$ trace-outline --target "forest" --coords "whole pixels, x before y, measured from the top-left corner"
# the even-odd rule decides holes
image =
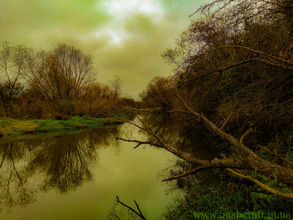
[[[111,124],[118,124],[127,121],[132,107],[136,106],[136,102],[131,98],[127,97],[122,97],[122,79],[117,75],[110,81],[110,85],[104,85],[98,82],[98,72],[95,68],[92,60],[92,56],[83,54],[78,48],[64,44],[59,44],[56,48],[51,51],[41,51],[37,53],[23,45],[12,46],[7,42],[3,42],[0,52],[0,136],[16,135],[31,133],[55,132],[85,128],[91,128]]]
[[[185,161],[161,181],[172,181],[186,191],[185,196],[170,206],[165,215],[165,219],[194,219],[194,214],[202,212],[217,213],[248,212],[253,213],[270,211],[287,213],[286,218],[292,218],[293,180],[293,135],[292,131],[293,103],[293,0],[216,0],[202,6],[190,16],[200,15],[199,19],[192,22],[176,41],[176,47],[165,51],[162,56],[173,68],[173,73],[168,77],[155,77],[140,95],[143,107],[152,107],[178,124],[192,127],[201,132],[203,138],[213,140],[213,150],[220,151],[220,158],[204,159],[197,155],[185,152],[184,146],[178,149],[178,141],[170,142],[170,135],[166,135],[163,129],[159,129],[143,120],[138,126],[149,136],[149,140],[141,140],[119,137],[122,141],[134,142],[136,146],[147,145],[165,149]],[[204,170],[214,170],[230,183],[223,187],[213,190],[189,183],[194,179],[194,175]],[[197,148],[195,141],[192,147]],[[225,219],[233,219],[231,215]]]
[[[122,80],[119,76],[115,76],[111,82],[111,86],[98,83],[98,73],[93,64],[92,57],[73,47],[65,44],[59,44],[56,48],[51,51],[41,51],[37,53],[23,45],[12,46],[7,42],[3,42],[0,54],[0,117],[5,117],[31,119],[42,119],[53,118],[59,120],[64,119],[68,119],[73,116],[104,117],[123,111],[124,107],[130,106],[136,104],[132,98],[121,97]]]

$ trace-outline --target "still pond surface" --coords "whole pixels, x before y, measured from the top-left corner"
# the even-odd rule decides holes
[[[14,220],[18,219],[25,220],[75,220],[107,219],[107,214],[113,205],[117,194],[124,203],[134,207],[133,198],[137,201],[143,212],[147,214],[148,219],[160,219],[167,205],[172,199],[172,195],[166,195],[167,183],[161,183],[160,171],[169,166],[171,160],[175,160],[175,156],[164,150],[148,146],[143,146],[133,149],[136,144],[114,140],[116,136],[127,136],[143,140],[147,139],[146,135],[140,132],[138,128],[128,124],[119,126],[95,129],[75,134],[60,136],[40,138],[33,137],[0,144],[0,178],[1,184],[0,195],[0,220]]]

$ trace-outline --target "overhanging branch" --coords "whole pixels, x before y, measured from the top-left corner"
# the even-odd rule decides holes
[[[293,65],[293,63],[278,57],[265,53],[260,51],[254,50],[248,47],[242,46],[222,46],[212,49],[215,50],[223,48],[239,48],[247,50],[257,54],[263,55],[274,59],[278,61],[282,62],[289,65]],[[291,67],[290,69],[292,69]]]
[[[244,179],[246,179],[253,182],[259,186],[263,189],[275,195],[290,199],[293,199],[293,194],[288,193],[284,193],[270,187],[262,183],[256,179],[253,179],[252,177],[245,175],[239,173],[229,168],[225,169],[231,172],[235,175]]]

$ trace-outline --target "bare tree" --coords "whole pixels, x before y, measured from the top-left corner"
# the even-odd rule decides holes
[[[116,99],[120,94],[121,96],[122,89],[121,91],[122,87],[122,81],[120,77],[116,75],[115,76],[111,82],[112,90],[113,88],[115,97]]]
[[[52,51],[47,52],[43,51],[37,54],[34,60],[27,63],[27,67],[23,73],[24,77],[31,87],[40,92],[46,101],[57,111],[62,112],[62,107],[64,100],[74,100],[82,97],[85,93],[87,86],[94,81],[97,73],[93,66],[92,57],[84,54],[79,50],[70,45],[60,44]]]
[[[10,115],[14,116],[13,105],[19,95],[23,89],[23,84],[22,86],[20,82],[21,76],[21,72],[25,65],[25,62],[29,59],[32,54],[32,50],[22,45],[10,46],[6,40],[3,44],[3,50],[0,51],[0,97],[6,112],[6,116]]]

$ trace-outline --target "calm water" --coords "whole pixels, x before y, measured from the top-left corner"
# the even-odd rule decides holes
[[[1,183],[0,196],[1,211],[0,220],[14,220],[18,219],[25,220],[75,220],[105,219],[114,202],[116,195],[125,203],[135,208],[133,198],[137,201],[143,212],[147,214],[148,219],[160,219],[167,205],[172,199],[172,195],[165,196],[168,183],[161,183],[163,169],[170,166],[170,160],[174,160],[175,156],[163,150],[143,145],[133,150],[134,144],[115,140],[116,136],[127,136],[146,141],[147,136],[139,131],[136,127],[125,124],[118,127],[101,128],[80,133],[55,137],[37,138],[33,137],[0,144],[0,179]]]

